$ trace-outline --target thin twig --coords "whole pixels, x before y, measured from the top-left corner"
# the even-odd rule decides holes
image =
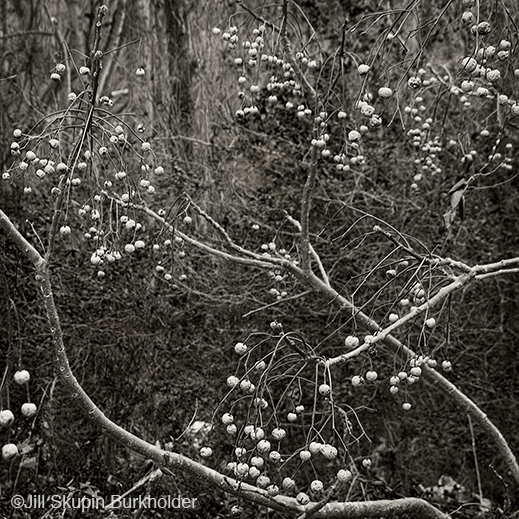
[[[473,426],[472,421],[470,414],[468,414],[469,429],[470,431],[472,448],[474,459],[475,468],[477,479],[480,504],[483,504],[483,494],[479,466],[477,457],[476,444]]]

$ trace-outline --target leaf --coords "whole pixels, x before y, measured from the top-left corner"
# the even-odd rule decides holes
[[[444,230],[448,230],[451,226],[454,221],[457,211],[459,211],[460,217],[463,221],[464,213],[465,199],[464,194],[468,186],[466,179],[461,179],[451,188],[448,194],[452,195],[451,196],[450,203],[451,208],[443,214]]]
[[[460,202],[463,198],[464,190],[457,190],[452,194],[451,199],[451,207],[454,211],[457,208]]]

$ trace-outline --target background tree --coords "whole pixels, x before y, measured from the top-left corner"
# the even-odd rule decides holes
[[[15,493],[45,492],[122,494],[138,480],[134,493],[171,494],[171,467],[181,492],[199,497],[199,516],[235,513],[248,499],[282,512],[351,517],[412,513],[441,517],[439,510],[501,514],[511,512],[519,473],[513,452],[517,447],[515,361],[508,342],[516,327],[517,225],[516,154],[517,8],[509,4],[373,5],[342,6],[334,2],[278,5],[120,2],[101,10],[96,3],[6,3],[3,15],[2,143],[5,154],[2,198],[5,371],[1,390],[2,408],[16,410],[28,402],[39,404],[31,421],[4,415],[3,444],[16,446],[21,456],[5,456],[6,513],[13,512],[7,500]],[[193,474],[239,497],[222,497],[207,490]],[[12,383],[12,373],[26,369],[34,376],[28,386]],[[144,455],[165,473],[149,469]]]

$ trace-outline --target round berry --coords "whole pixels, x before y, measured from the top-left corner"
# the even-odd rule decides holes
[[[247,352],[248,348],[247,345],[241,342],[238,342],[234,347],[235,352],[239,355],[243,355]]]
[[[259,441],[257,445],[257,449],[259,453],[264,454],[268,453],[270,451],[271,447],[270,441],[262,439],[264,440]]]
[[[222,417],[222,423],[225,425],[229,425],[233,423],[234,422],[234,418],[232,414],[228,413],[225,413]]]
[[[234,376],[229,376],[227,379],[227,384],[230,388],[234,388],[235,387],[239,384],[239,380],[238,377]]]
[[[420,367],[416,366],[414,367],[412,367],[410,371],[411,375],[416,376],[414,377],[418,377],[421,375],[422,371],[422,370]]]
[[[372,370],[371,370],[366,373],[366,380],[371,381],[371,382],[376,380],[378,378],[378,374],[376,371]]]
[[[24,403],[21,408],[22,415],[26,417],[30,418],[36,415],[37,409],[36,405],[33,403]]]
[[[310,485],[311,490],[316,493],[320,492],[323,490],[324,486],[321,480],[313,480]]]
[[[205,458],[212,456],[213,451],[212,450],[210,447],[202,447],[200,450],[200,455]]]
[[[388,87],[380,87],[378,91],[378,95],[382,98],[386,99],[391,97],[393,93],[392,89]]]
[[[246,463],[238,463],[234,469],[234,474],[239,477],[246,477],[249,472],[249,465]]]
[[[0,411],[0,427],[2,427],[9,426],[14,420],[14,414],[9,409],[5,409],[5,410]]]
[[[12,443],[11,443],[4,445],[2,448],[2,456],[4,460],[8,461],[17,456],[18,454],[18,449],[16,445]]]
[[[269,453],[269,458],[273,463],[277,463],[281,461],[281,454],[277,451],[273,451]]]
[[[269,496],[274,497],[278,495],[279,493],[279,487],[276,485],[271,485],[267,488],[267,492]]]
[[[408,80],[408,86],[412,89],[416,89],[420,87],[422,85],[422,81],[420,77],[414,76],[415,77],[410,77]]]
[[[358,338],[354,336],[347,336],[345,340],[345,346],[348,348],[353,348],[358,347],[360,342]]]
[[[338,452],[337,448],[331,445],[327,444],[322,446],[321,451],[322,455],[328,460],[332,460],[336,458],[338,454]]]
[[[295,482],[292,478],[288,477],[285,477],[282,482],[282,485],[281,485],[284,489],[289,490],[295,488]]]
[[[25,385],[30,379],[30,373],[26,370],[18,370],[14,375],[13,377],[15,382],[19,385]]]
[[[356,387],[361,386],[364,382],[364,380],[362,376],[356,375],[352,377],[351,382],[354,387]]]
[[[264,466],[265,461],[262,457],[258,456],[253,456],[250,461],[251,465],[260,469]]]
[[[276,440],[280,441],[286,437],[286,430],[282,428],[276,428],[272,430],[272,437]]]
[[[306,450],[302,450],[299,454],[300,459],[304,462],[309,460],[310,459],[312,455],[310,451]]]
[[[343,482],[343,483],[348,481],[352,479],[352,474],[350,470],[346,469],[340,469],[337,473],[337,477],[338,481]]]
[[[256,485],[260,488],[265,488],[270,485],[271,482],[269,477],[262,475],[263,476],[259,476],[256,481]]]
[[[320,394],[324,396],[326,396],[330,394],[331,390],[330,386],[327,384],[321,384],[318,389]]]
[[[471,57],[465,57],[462,61],[462,66],[463,70],[470,73],[474,71],[476,69],[478,65],[476,59],[475,59]]]
[[[307,505],[310,501],[309,496],[306,494],[301,492],[296,496],[296,500],[299,504],[303,505]]]

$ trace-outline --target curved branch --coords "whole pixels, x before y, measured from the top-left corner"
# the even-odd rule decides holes
[[[445,515],[425,501],[413,498],[407,498],[389,501],[329,503],[313,514],[316,503],[310,503],[302,507],[294,498],[283,496],[270,497],[267,491],[226,476],[213,469],[175,452],[165,451],[123,429],[108,418],[91,399],[79,383],[71,370],[65,349],[59,316],[54,300],[47,261],[34,249],[15,227],[4,212],[0,210],[0,224],[6,231],[9,236],[34,265],[37,273],[36,280],[41,290],[53,341],[55,355],[60,376],[67,386],[72,396],[86,411],[90,419],[100,427],[103,432],[127,447],[152,460],[159,466],[175,468],[189,473],[211,485],[226,492],[238,495],[249,501],[293,516],[302,514],[311,515],[316,518],[347,518],[378,517],[383,514],[388,517],[396,517],[409,513],[414,513],[426,519],[447,519]]]
[[[27,241],[4,212],[0,208],[0,227],[2,227],[6,233],[17,246],[24,255],[26,255],[33,265],[37,268],[44,260],[38,251]]]
[[[483,411],[468,397],[452,383],[436,370],[422,365],[423,376],[455,402],[461,408],[477,421],[485,432],[492,440],[511,474],[515,487],[519,489],[519,465],[515,456],[502,434]],[[415,358],[417,354],[388,332],[389,328],[382,333],[379,324],[359,309],[347,299],[312,273],[308,273],[291,264],[290,269],[295,276],[309,286],[313,287],[315,291],[328,298],[330,302],[335,304],[354,313],[357,320],[373,333],[377,332],[381,333],[381,339],[394,353],[407,358]],[[477,272],[484,272],[502,267],[502,262],[490,265],[473,267],[472,272],[461,276],[453,283],[453,287],[445,292],[445,297],[455,289],[460,288],[473,280]],[[506,266],[517,263],[517,259],[505,260]],[[360,347],[366,349],[369,345],[364,345]],[[374,337],[375,342],[378,337]]]

